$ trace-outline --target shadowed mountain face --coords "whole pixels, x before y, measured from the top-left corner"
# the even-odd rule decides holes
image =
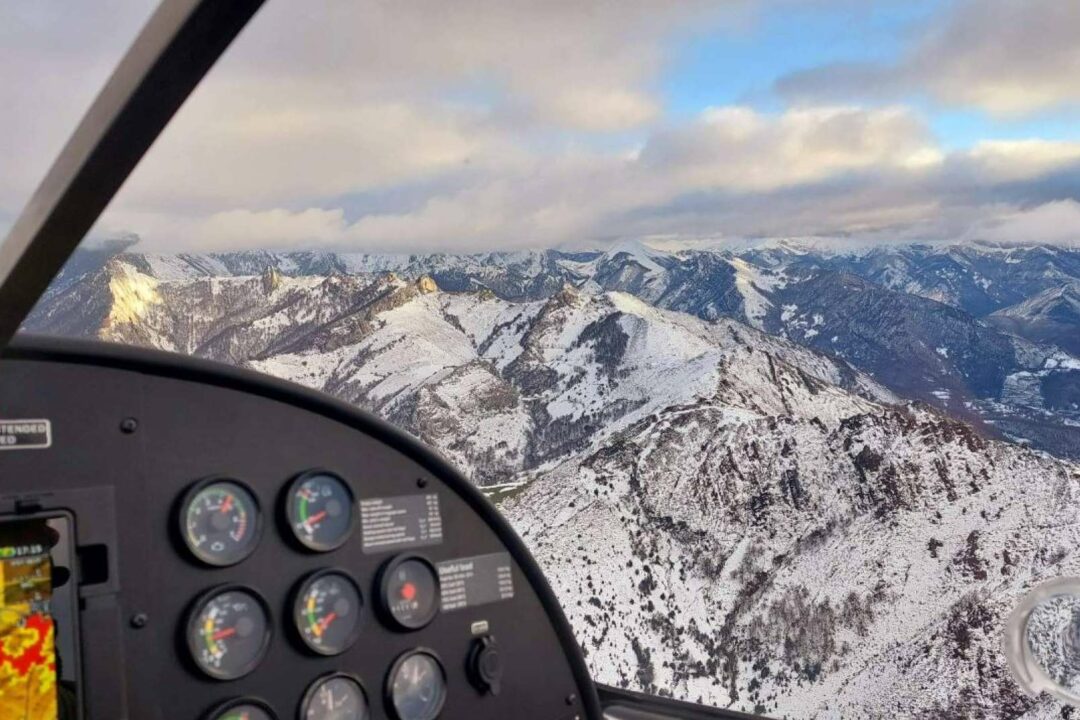
[[[696,701],[789,717],[1045,718],[1058,710],[1022,696],[1008,676],[1000,651],[1003,620],[1028,587],[1046,578],[1080,572],[1080,466],[1066,459],[1080,448],[1080,364],[1056,329],[1007,328],[1002,322],[1048,318],[1068,328],[1071,295],[1039,285],[1032,271],[1020,274],[1034,294],[1017,303],[1000,289],[992,317],[977,316],[965,293],[940,290],[956,254],[987,279],[995,267],[1029,262],[999,249],[885,250],[865,256],[813,255],[786,245],[743,253],[693,252],[670,254],[628,244],[606,252],[404,256],[254,253],[168,257],[106,252],[78,258],[26,323],[32,330],[143,345],[227,362],[312,386],[382,415],[436,447],[496,500],[549,573],[599,680]],[[999,439],[1012,436],[1058,453],[1059,458]],[[889,262],[902,268],[911,282],[880,274]],[[1073,267],[1055,254],[1054,274]]]
[[[1055,247],[1027,246],[1009,247],[975,244],[959,244],[942,246],[923,245],[879,248],[855,253],[831,253],[809,252],[796,246],[749,252],[748,258],[805,270],[824,269],[856,275],[883,287],[935,300],[958,308],[980,318],[1080,277],[1080,250]]]
[[[1080,355],[1080,280],[1051,287],[1015,305],[996,311],[988,317],[988,321],[998,328],[1037,343],[1056,344],[1074,355]]]

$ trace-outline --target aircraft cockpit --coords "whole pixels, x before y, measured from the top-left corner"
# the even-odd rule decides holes
[[[449,270],[436,252],[412,276],[408,260],[345,256],[120,256],[127,246],[76,252],[169,122],[263,5],[263,0],[166,0],[153,12],[0,246],[0,713],[2,720],[495,720],[692,720],[789,717],[907,717],[1068,717],[1079,700],[1080,582],[1068,576],[1078,466],[1020,444],[995,446],[1005,400],[969,397],[945,381],[908,405],[897,388],[916,381],[855,367],[872,354],[835,350],[847,337],[824,327],[856,311],[834,299],[810,311],[780,297],[823,277],[820,263],[773,246],[750,258],[670,253],[628,244],[602,253],[562,250],[540,280],[508,253],[495,282],[473,255]],[[1026,341],[1017,357],[1040,359],[1001,380],[1012,399],[1045,390],[1062,418],[1076,412],[1076,357]],[[448,45],[475,85],[451,97],[455,122],[496,125],[468,114],[492,90],[464,46]],[[463,176],[477,172],[464,141],[448,131],[408,161],[444,163]],[[281,124],[319,130],[371,119],[358,110],[322,127],[298,109],[236,131],[272,143]],[[642,141],[618,126],[638,149],[618,154],[618,174],[633,163],[661,163],[683,152],[683,138]],[[856,275],[868,262],[830,274],[866,308],[896,301]],[[353,213],[376,197],[394,208],[423,205],[395,184],[342,201]],[[335,213],[274,208],[267,213],[343,233]],[[428,128],[397,104],[386,102],[387,126],[411,138]],[[661,273],[713,282],[700,297],[649,280]],[[409,395],[390,371],[429,362],[423,387]],[[538,121],[514,104],[489,143],[503,153],[503,131]],[[357,48],[296,33],[331,61]],[[937,368],[955,360],[945,340],[917,348]],[[708,114],[707,122],[736,121],[740,138],[755,125],[743,111]],[[609,201],[605,170],[588,170],[597,205]],[[650,110],[621,95],[602,98],[624,116]],[[1059,514],[1037,524],[1026,506],[1049,498]],[[528,168],[523,179],[546,193],[563,182]],[[895,699],[916,686],[935,696],[913,709]],[[700,197],[686,190],[670,213],[695,214]],[[550,578],[533,554],[541,554],[573,570]],[[899,174],[935,160],[918,152],[890,171]],[[1046,435],[1069,451],[1071,419]],[[1036,524],[1054,538],[1028,544],[1019,530]],[[96,339],[59,337],[78,323],[95,327]],[[207,346],[242,368],[194,357]],[[607,141],[590,134],[578,144],[600,156]],[[231,238],[233,214],[221,212],[214,228]],[[986,321],[963,335],[973,343],[990,332]],[[963,685],[954,708],[941,683]],[[207,306],[231,302],[227,324]],[[383,417],[357,407],[377,395]],[[381,73],[401,70],[372,50]],[[819,132],[833,138],[853,131],[843,124]],[[482,220],[447,214],[482,233]],[[519,483],[491,481],[512,467]],[[1022,427],[1044,428],[1050,409]],[[491,6],[492,28],[510,10]],[[313,378],[340,397],[300,384]],[[675,399],[653,407],[652,390]],[[858,327],[857,342],[883,333]],[[185,310],[161,321],[169,302]],[[278,63],[271,45],[258,62]],[[514,508],[513,526],[495,502]],[[482,406],[474,423],[461,409]],[[830,596],[823,577],[845,591]],[[484,188],[503,198],[505,183]]]

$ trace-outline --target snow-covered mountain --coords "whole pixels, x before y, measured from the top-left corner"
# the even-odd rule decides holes
[[[426,276],[408,281],[393,273],[287,277],[270,268],[260,276],[199,277],[164,280],[144,272],[154,266],[120,257],[46,300],[34,313],[30,327],[41,331],[92,337],[190,354],[244,366],[312,386],[379,413],[437,447],[482,484],[507,482],[522,472],[542,469],[590,448],[605,437],[662,408],[713,396],[723,383],[733,412],[779,413],[798,390],[799,378],[777,374],[778,361],[797,369],[800,375],[852,393],[852,398],[894,399],[887,390],[846,364],[725,318],[710,323],[689,315],[659,310],[623,292],[589,293],[569,285],[543,300],[510,303],[489,291],[448,293]],[[820,407],[822,415],[850,412]]]
[[[1080,355],[1080,281],[1071,281],[1060,285],[1053,286],[1017,304],[997,311],[989,316],[988,320],[996,326],[1010,332],[1036,342],[1056,344],[1074,355]]]
[[[752,261],[774,267],[779,266],[804,270],[825,269],[858,276],[886,288],[923,297],[959,308],[975,317],[982,317],[1080,277],[1080,249],[1054,246],[1026,245],[1005,246],[983,243],[958,243],[867,247],[860,250],[832,251],[801,246],[797,243],[771,243],[747,250],[745,256]]]
[[[495,497],[552,578],[599,680],[722,706],[801,718],[1045,718],[1058,710],[1020,695],[1000,653],[1002,621],[1025,590],[1045,578],[1080,572],[1080,465],[991,437],[993,426],[965,424],[911,398],[938,399],[937,407],[983,423],[993,405],[1005,417],[1026,406],[1068,448],[1078,362],[1057,345],[1035,344],[991,326],[962,308],[877,284],[852,272],[810,267],[789,257],[707,252],[672,254],[626,244],[603,253],[523,253],[468,256],[350,256],[312,253],[169,257],[107,252],[78,258],[34,310],[27,329],[150,346],[235,363],[324,390],[385,416],[434,446]],[[948,390],[960,403],[944,401],[926,388]]]
[[[1000,648],[1004,619],[1027,590],[1044,579],[1080,572],[1080,467],[979,437],[968,427],[926,411],[877,406],[839,419],[799,413],[732,419],[721,400],[706,399],[649,416],[588,454],[550,472],[502,506],[551,576],[600,680],[773,716],[847,718],[1015,718],[1048,710],[1021,695],[1010,677]]]
[[[232,277],[257,277],[273,271],[285,277],[372,276],[391,272],[407,281],[428,277],[447,292],[485,291],[510,302],[547,300],[568,284],[590,295],[610,290],[631,294],[656,307],[688,313],[709,321],[728,317],[851,364],[906,399],[928,403],[957,418],[979,425],[983,433],[1024,442],[1063,456],[1080,458],[1080,358],[1072,351],[1080,334],[1076,325],[1060,314],[1072,306],[1062,305],[1057,291],[1080,282],[1080,251],[1055,248],[966,245],[891,247],[836,253],[791,242],[768,243],[734,252],[694,250],[667,252],[629,241],[600,251],[570,253],[554,250],[466,255],[394,255],[248,252],[211,255],[157,256],[125,253],[121,264],[159,282]],[[1004,310],[990,317],[980,313],[1037,297],[1041,292],[1059,300],[1042,316],[1024,322]],[[109,261],[106,253],[80,258],[59,279],[54,293],[64,290],[70,278]],[[30,324],[56,330],[55,322],[35,325],[41,313]],[[975,288],[984,293],[977,302],[970,299]]]

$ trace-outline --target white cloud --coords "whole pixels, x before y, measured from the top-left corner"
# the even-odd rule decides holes
[[[699,189],[718,188],[740,191],[762,191],[820,180],[839,174],[873,168],[918,168],[940,163],[942,158],[923,122],[904,108],[867,109],[844,107],[797,109],[776,115],[766,115],[742,106],[708,109],[697,123],[658,134],[647,143],[642,156],[647,167],[660,169],[671,168],[685,184]]]
[[[288,103],[276,103],[271,87],[242,88],[231,85],[208,88],[209,94],[190,104],[142,162],[118,200],[123,206],[182,207],[205,209],[307,203],[344,194],[422,180],[495,152],[498,140],[484,128],[482,119],[450,108],[401,103],[350,103],[310,89],[294,91]]]
[[[338,235],[344,226],[343,211],[312,208],[297,212],[290,212],[280,209],[257,212],[245,210],[236,210],[212,214],[200,227],[197,241],[208,248],[223,247],[255,247],[260,243],[265,246],[284,247],[291,245],[308,246]]]
[[[1080,26],[1080,3],[1067,0],[966,0],[959,3],[949,22],[938,32],[933,32],[911,60],[911,71],[926,81],[936,97],[951,104],[976,106],[1000,114],[1030,113],[1080,101],[1080,44],[1076,41]]]
[[[1080,142],[1049,141],[1037,139],[999,141],[988,140],[979,142],[963,156],[978,167],[978,171],[985,176],[997,181],[1023,180],[1080,164]]]
[[[970,235],[977,238],[1007,243],[1051,244],[1065,245],[1080,248],[1080,203],[1072,199],[1047,203],[1033,208],[1010,212],[985,220],[971,230]]]
[[[728,14],[760,4],[760,0],[488,0],[386,2],[382,0],[325,0],[311,3],[268,3],[227,60],[229,71],[243,74],[247,80],[260,76],[312,79],[331,78],[348,96],[401,96],[403,92],[440,94],[453,87],[485,93],[539,121],[585,130],[617,130],[635,126],[654,118],[656,107],[651,88],[665,62],[665,45],[679,29],[709,27],[729,22]]]
[[[659,106],[652,90],[665,58],[664,46],[678,29],[725,24],[728,8],[752,7],[762,0],[484,0],[387,2],[383,0],[324,0],[301,2],[269,1],[184,108],[151,153],[124,193],[160,200],[174,193],[177,204],[189,202],[188,194],[229,202],[249,190],[248,202],[261,202],[296,191],[303,197],[407,180],[469,157],[474,150],[460,134],[462,104],[519,127],[594,132],[635,128],[656,118]],[[15,0],[0,4],[0,157],[0,215],[17,213],[155,5],[157,0],[97,0],[89,4],[62,0]],[[290,183],[290,167],[303,176]]]
[[[931,25],[916,40],[902,59],[892,64],[850,62],[830,65],[796,73],[780,80],[776,85],[785,96],[805,101],[854,97],[864,100],[922,93],[945,105],[977,108],[1001,116],[1015,116],[1080,105],[1080,43],[1076,42],[1080,24],[1080,3],[1070,0],[957,0],[945,17],[933,16]]]

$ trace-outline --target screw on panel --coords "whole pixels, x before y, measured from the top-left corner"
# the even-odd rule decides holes
[[[121,432],[127,434],[131,434],[135,432],[138,426],[138,421],[134,418],[129,417],[122,420],[120,427]]]
[[[420,488],[425,488],[428,484],[428,480],[425,478],[418,478],[417,481],[417,486]]]
[[[132,616],[130,620],[131,626],[136,629],[140,629],[146,626],[148,622],[148,617],[146,613],[139,612]]]
[[[566,705],[573,705],[577,699],[576,694],[572,693],[565,698]]]

